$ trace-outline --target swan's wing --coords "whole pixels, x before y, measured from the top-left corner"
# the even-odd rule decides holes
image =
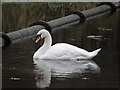
[[[87,51],[85,50],[72,45],[63,43],[58,43],[60,44],[56,44],[51,47],[51,48],[46,51],[46,53],[40,58],[49,59],[72,59],[78,57],[84,57],[82,58],[86,57],[90,56],[89,55]]]

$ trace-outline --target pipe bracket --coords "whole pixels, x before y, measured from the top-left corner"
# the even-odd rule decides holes
[[[115,11],[117,10],[115,5],[111,2],[102,2],[100,3],[96,6],[106,5],[110,6],[112,10],[111,13],[117,12]]]
[[[2,44],[2,48],[6,48],[6,47],[10,46],[11,42],[12,43],[10,38],[9,37],[9,36],[2,32],[0,32],[0,38],[1,36],[4,41],[4,44],[2,41],[3,46]]]
[[[40,21],[36,21],[29,25],[29,27],[37,25],[41,25],[45,27],[45,29],[49,31],[51,34],[52,30],[52,29],[50,25],[46,22],[42,20],[38,20]]]
[[[82,23],[85,22],[86,18],[86,17],[81,11],[77,10],[73,11],[72,11],[67,15],[74,14],[75,14],[79,16],[80,18],[80,22],[78,23]]]

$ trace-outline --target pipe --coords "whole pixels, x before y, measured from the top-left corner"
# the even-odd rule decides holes
[[[21,29],[17,31],[11,32],[6,34],[2,34],[3,44],[2,46],[4,47],[8,47],[9,46],[13,43],[14,43],[25,40],[28,38],[30,38],[35,37],[36,33],[41,29],[45,28],[44,25],[34,25],[36,26],[32,26],[27,28]],[[82,17],[81,19],[80,15],[74,14],[75,13],[68,15],[64,17],[53,20],[46,22],[52,29],[52,33],[56,30],[61,27],[65,27],[71,25],[77,24],[82,22]],[[109,3],[104,5],[104,4],[101,5],[91,9],[87,10],[81,12],[84,16],[86,20],[88,20],[92,18],[93,18],[107,14],[108,14],[112,13],[113,9],[119,9],[120,7],[120,3],[116,3],[114,4],[112,3],[110,4],[115,6],[114,7],[116,8],[112,8],[112,7],[108,5],[110,2]],[[8,44],[4,43],[5,42],[9,42]],[[5,36],[6,38],[7,36],[7,41],[6,40]]]

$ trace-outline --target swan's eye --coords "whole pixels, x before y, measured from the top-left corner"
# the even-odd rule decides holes
[[[36,38],[40,37],[40,39],[42,34],[38,34],[37,36],[36,34]]]

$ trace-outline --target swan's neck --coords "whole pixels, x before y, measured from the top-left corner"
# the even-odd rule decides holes
[[[42,47],[48,49],[51,47],[52,43],[52,39],[50,34],[48,32],[47,37],[45,37],[44,43]]]
[[[40,57],[51,47],[52,43],[52,38],[50,34],[49,33],[45,33],[47,34],[45,38],[43,46],[38,49],[35,53],[33,57],[34,58],[39,58]]]

